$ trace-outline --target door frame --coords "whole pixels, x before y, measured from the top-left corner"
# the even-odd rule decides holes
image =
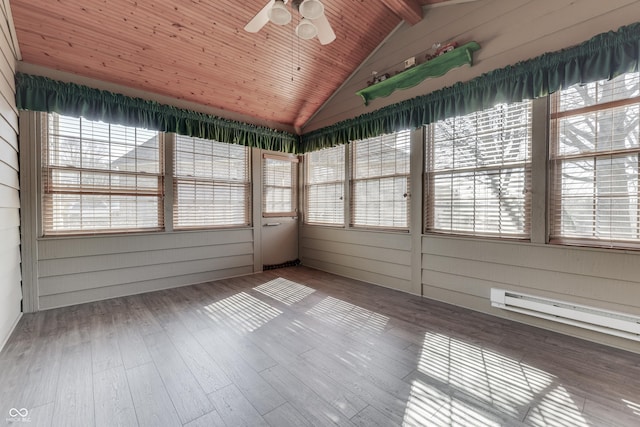
[[[295,159],[298,164],[297,171],[297,186],[294,191],[296,192],[297,225],[298,239],[298,254],[299,252],[299,232],[301,220],[302,192],[300,191],[302,187],[302,160],[301,156],[286,153],[254,148],[251,153],[252,191],[252,221],[254,234],[253,239],[254,266],[253,269],[254,273],[263,271],[263,255],[262,251],[263,235],[263,218],[274,220],[279,217],[263,217],[263,179],[262,160],[266,155],[272,158]]]

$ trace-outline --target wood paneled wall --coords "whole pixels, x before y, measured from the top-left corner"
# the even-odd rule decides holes
[[[39,239],[37,247],[39,308],[44,309],[179,286],[246,274],[253,273],[253,229],[231,229],[193,232],[178,232],[134,235],[73,237]]]
[[[14,78],[16,62],[19,55],[14,44],[14,37],[9,26],[11,19],[8,1],[1,1],[0,6],[2,17],[0,24],[0,184],[0,350],[20,317],[21,309],[20,302],[22,298],[20,264],[21,260],[20,249],[20,216],[18,142],[18,115],[15,103],[15,82]]]
[[[495,287],[632,314],[640,315],[640,279],[638,275],[639,254],[635,252],[557,246],[438,236],[423,236],[422,279],[424,296],[521,322],[635,351],[640,353],[640,342],[617,338],[583,329],[503,310],[492,308],[490,302],[490,288]]]
[[[333,228],[308,226],[302,226],[300,238],[300,256],[303,261],[304,265],[352,278],[404,291],[411,292],[411,240],[408,233],[378,232],[359,230],[349,230]]]

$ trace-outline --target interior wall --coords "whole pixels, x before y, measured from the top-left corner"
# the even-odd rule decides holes
[[[546,153],[544,135],[534,149],[543,155],[534,167],[537,179],[543,176],[534,211],[536,227],[533,243],[422,234],[420,223],[412,225],[412,235],[372,232],[312,226],[301,226],[302,263],[332,272],[402,290],[416,288],[405,279],[410,271],[412,282],[418,274],[422,294],[426,297],[626,349],[640,353],[640,343],[558,323],[492,308],[489,300],[491,286],[633,314],[640,315],[640,283],[637,266],[640,262],[640,252],[632,251],[571,247],[545,244],[544,188]],[[495,69],[582,42],[597,34],[636,22],[640,13],[640,2],[625,0],[600,1],[592,0],[480,0],[470,3],[427,9],[424,21],[412,27],[402,26],[353,76],[316,116],[305,130],[309,131],[466,80]],[[475,39],[482,47],[475,55],[475,65],[457,69],[440,78],[430,79],[411,89],[396,92],[388,98],[376,99],[366,108],[355,92],[365,86],[372,70],[380,72],[401,65],[404,59],[429,47],[433,42],[450,40],[464,43]],[[412,149],[412,199],[421,181],[422,151]],[[362,244],[370,240],[379,244]]]
[[[41,146],[40,113],[21,111],[20,116],[22,167],[24,196],[22,202],[25,227],[22,238],[24,247],[29,250],[24,266],[25,312],[35,311],[209,281],[252,273],[261,269],[260,256],[260,227],[227,228],[191,231],[175,231],[168,225],[166,231],[139,233],[79,235],[75,236],[42,236],[39,213],[41,196],[40,169]],[[261,215],[261,204],[255,205],[256,196],[260,201],[261,193],[260,186],[254,186],[253,224]],[[165,193],[165,202],[169,211],[165,218],[171,217],[172,194]],[[260,175],[260,163],[252,161],[252,176]],[[167,173],[171,173],[172,167],[166,165]]]
[[[467,81],[484,73],[550,52],[581,43],[600,33],[617,29],[621,26],[637,22],[640,15],[640,3],[634,0],[478,0],[471,2],[445,6],[425,8],[423,21],[411,27],[405,23],[367,60],[359,68],[341,88],[303,128],[304,133],[320,128],[449,86],[461,81]],[[366,107],[356,92],[365,87],[373,71],[392,74],[403,69],[404,60],[428,49],[436,42],[457,41],[460,45],[475,40],[482,48],[474,54],[474,65],[454,69],[442,77],[426,80],[413,88],[397,91],[388,97],[375,99]],[[422,63],[424,57],[415,59]]]
[[[408,233],[381,232],[361,230],[348,230],[336,228],[312,226],[300,226],[300,257],[304,265],[348,277],[391,288],[413,293],[411,282],[411,239]]]
[[[2,14],[0,25],[0,168],[0,237],[0,296],[0,350],[4,345],[20,316],[22,295],[21,291],[20,254],[20,220],[18,138],[18,115],[15,103],[15,84],[14,80],[16,60],[19,54],[13,41],[12,30],[9,26],[11,19],[8,1],[1,1],[0,6]]]
[[[348,179],[344,185],[345,227],[308,225],[301,221],[299,235],[300,258],[304,265],[343,276],[418,295],[422,293],[421,274],[421,248],[422,176],[419,172],[410,175],[409,190],[411,201],[409,219],[409,231],[390,231],[349,227],[350,185]],[[423,153],[423,132],[421,128],[411,134],[411,171],[421,170]],[[345,145],[345,168],[346,176],[350,176],[350,149]],[[304,186],[301,185],[300,212],[304,212]]]
[[[90,236],[59,238],[38,238],[37,251],[38,277],[37,281],[39,309],[46,309],[196,283],[253,273],[253,230],[248,229],[187,232],[162,232],[150,234],[110,236]]]
[[[422,275],[423,296],[540,327],[630,350],[640,353],[640,343],[554,322],[491,307],[489,290],[494,287],[631,314],[640,315],[640,280],[637,273],[640,260],[640,253],[601,249],[569,247],[465,238],[428,235],[423,237]]]

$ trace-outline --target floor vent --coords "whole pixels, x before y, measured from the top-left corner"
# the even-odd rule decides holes
[[[628,314],[567,302],[524,294],[501,289],[491,288],[491,305],[495,307],[567,324],[625,338],[640,341],[640,317]]]

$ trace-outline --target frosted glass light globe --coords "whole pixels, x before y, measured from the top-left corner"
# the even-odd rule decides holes
[[[283,0],[276,0],[271,9],[268,10],[267,15],[270,21],[278,25],[284,25],[288,24],[291,20],[291,15],[289,11],[286,7]]]
[[[299,11],[301,15],[305,18],[313,20],[318,18],[323,15],[324,11],[324,6],[320,1],[316,0],[304,0],[299,7]]]
[[[316,36],[318,31],[316,27],[309,19],[303,18],[300,22],[296,29],[296,33],[299,38],[307,40],[312,38]]]

